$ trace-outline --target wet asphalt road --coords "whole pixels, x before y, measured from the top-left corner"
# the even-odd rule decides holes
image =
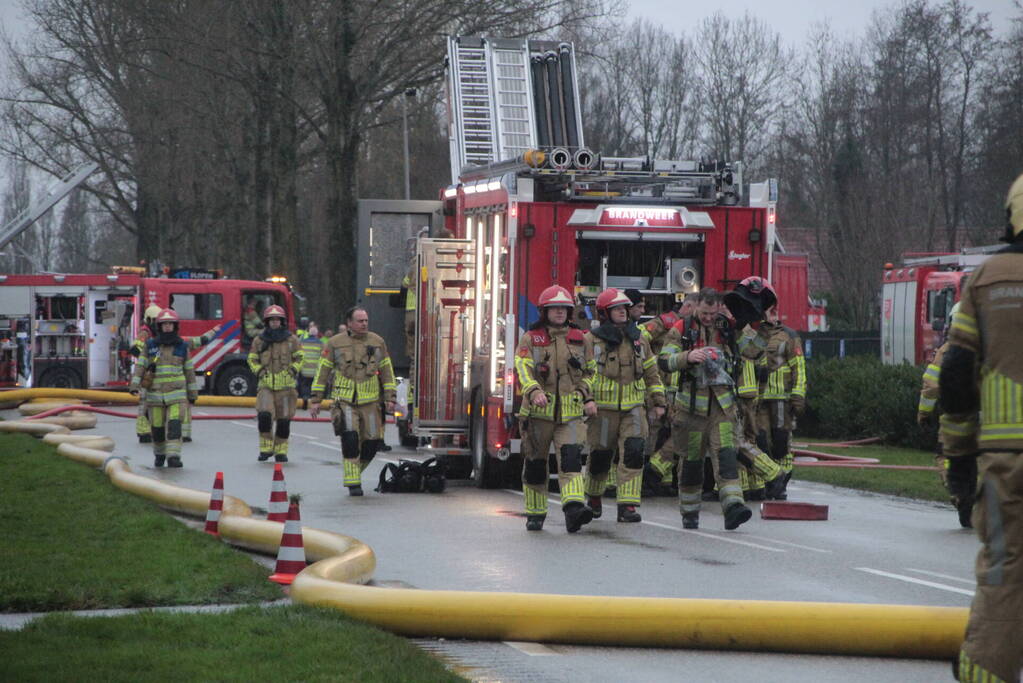
[[[381,494],[373,492],[382,463],[415,454],[396,445],[391,453],[381,453],[364,475],[365,497],[352,499],[341,485],[339,445],[327,423],[293,423],[290,461],[285,467],[288,494],[301,493],[302,524],[355,536],[372,547],[377,557],[376,583],[420,588],[579,594],[968,606],[973,592],[972,564],[979,545],[972,532],[960,529],[951,507],[798,482],[790,484],[790,499],[830,505],[828,522],[752,520],[736,531],[724,532],[719,505],[705,502],[700,531],[683,531],[675,500],[651,498],[642,504],[642,524],[616,524],[612,499],[605,498],[604,517],[570,536],[553,501],[544,532],[525,532],[521,494],[511,490],[478,490],[466,482],[450,482],[445,494]],[[480,681],[657,681],[696,680],[725,681],[951,681],[948,664],[930,661],[457,641],[423,639],[415,642],[447,659],[461,674]],[[273,465],[256,461],[257,438],[254,420],[195,420],[194,443],[185,445],[182,470],[154,470],[150,446],[136,443],[133,420],[101,416],[95,432],[115,437],[117,454],[128,458],[135,471],[191,488],[209,490],[216,471],[225,472],[225,492],[243,499],[256,509],[267,507]],[[246,410],[202,408],[196,414],[246,414]],[[387,441],[398,443],[392,426]]]

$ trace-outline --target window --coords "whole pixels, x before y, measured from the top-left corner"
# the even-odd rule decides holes
[[[245,310],[249,304],[254,305],[256,313],[262,318],[263,310],[270,305],[275,304],[283,306],[283,298],[279,293],[270,291],[262,291],[260,292],[245,292],[243,295],[242,313],[244,318]]]
[[[182,320],[221,320],[223,316],[223,296],[218,293],[175,293],[170,296],[170,306]]]

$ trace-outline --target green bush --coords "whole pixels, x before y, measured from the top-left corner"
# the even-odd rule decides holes
[[[798,430],[800,435],[828,438],[853,439],[880,436],[886,443],[930,450],[935,446],[934,429],[922,429],[915,422],[923,369],[905,364],[895,366],[883,365],[876,357],[858,356],[842,358],[816,359],[807,361],[808,398],[806,415],[799,421]]]

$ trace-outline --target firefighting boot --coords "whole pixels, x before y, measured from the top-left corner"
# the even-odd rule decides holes
[[[618,507],[617,522],[636,523],[642,520],[641,515],[636,510],[636,506],[629,504],[619,504]]]
[[[781,472],[776,478],[766,483],[764,490],[765,494],[767,500],[787,500],[786,485],[787,481],[785,472]]]
[[[588,506],[591,510],[593,519],[601,518],[602,513],[602,501],[600,496],[587,496],[587,502]]]
[[[361,485],[353,485],[348,487],[349,491],[349,495],[353,497],[359,497],[364,495]]]
[[[172,455],[167,458],[167,467],[172,468],[181,468],[183,465],[180,456]]]
[[[258,462],[265,462],[273,456],[273,452],[261,451],[258,456]]]
[[[154,467],[160,468],[164,466],[167,457],[163,454],[155,454],[154,459]]]
[[[734,530],[750,519],[752,515],[752,511],[742,503],[735,502],[724,511],[725,525],[725,530]]]
[[[192,437],[187,435],[182,437],[183,444],[184,443],[192,443],[193,441]]]
[[[542,530],[546,515],[527,515],[526,527],[527,531],[538,531]]]
[[[584,525],[589,523],[593,518],[593,511],[580,502],[570,502],[564,508],[564,513],[566,522],[566,526],[568,533],[575,533]]]
[[[152,443],[152,437],[150,433],[144,433],[138,435],[138,439],[139,443]]]
[[[689,512],[687,513],[682,513],[682,523],[684,529],[699,529],[699,512]]]

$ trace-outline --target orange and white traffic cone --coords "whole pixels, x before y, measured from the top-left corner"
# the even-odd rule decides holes
[[[267,520],[285,523],[287,519],[289,507],[283,472],[282,464],[275,462],[272,486],[269,502]]]
[[[215,536],[219,536],[218,523],[223,507],[224,492],[223,479],[223,472],[217,472],[216,474],[205,523],[205,532]]]
[[[298,503],[291,503],[288,512],[282,535],[274,574],[269,577],[270,580],[283,585],[291,585],[296,575],[306,567],[306,561],[300,520],[299,507]]]

